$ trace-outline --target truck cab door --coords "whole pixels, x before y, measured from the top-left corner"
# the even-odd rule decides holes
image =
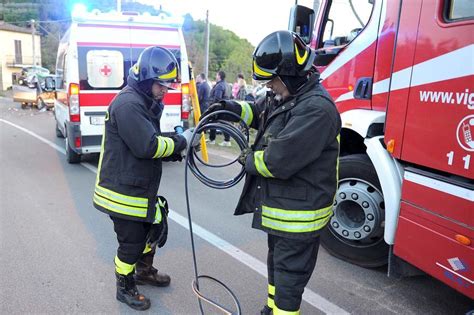
[[[393,156],[403,161],[405,168],[403,179],[401,201],[393,250],[395,255],[449,285],[472,299],[474,295],[473,284],[474,249],[470,243],[474,236],[474,214],[473,210],[474,190],[474,142],[472,136],[474,132],[474,7],[471,0],[447,1],[427,1],[417,0],[403,6],[400,16],[400,22],[386,123],[385,142],[394,144]]]
[[[372,87],[376,57],[376,53],[380,24],[384,19],[383,1],[363,0],[347,0],[341,1],[327,0],[321,2],[315,27],[312,47],[316,50],[317,56],[315,62],[321,74],[322,83],[337,103],[340,113],[355,108],[372,109]]]
[[[472,179],[474,179],[474,52],[474,7],[470,0],[450,1],[444,7],[440,1],[423,1],[420,12],[420,18],[415,46],[411,78],[408,84],[409,92],[401,155],[402,159],[419,165]]]

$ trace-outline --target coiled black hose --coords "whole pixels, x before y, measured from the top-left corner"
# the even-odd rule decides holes
[[[197,162],[207,167],[216,168],[226,167],[238,162],[238,156],[233,160],[227,163],[217,165],[208,163],[202,160],[198,155],[194,147],[189,146],[186,153],[185,164],[185,191],[189,226],[192,250],[195,278],[192,284],[193,292],[197,295],[201,314],[204,315],[201,300],[206,302],[228,315],[234,314],[241,315],[241,307],[236,295],[232,292],[230,288],[216,278],[206,275],[199,275],[198,272],[193,232],[188,185],[188,167],[195,177],[204,184],[209,187],[217,189],[227,189],[237,184],[245,176],[245,170],[243,166],[239,172],[235,177],[225,180],[219,180],[211,178],[204,174],[199,168]],[[248,149],[249,145],[249,128],[238,115],[232,112],[224,110],[220,110],[209,114],[200,121],[194,131],[190,143],[194,143],[194,139],[201,136],[206,131],[212,129],[218,129],[230,135],[231,138],[235,140],[241,151]],[[202,294],[199,288],[199,279],[207,279],[215,282],[222,287],[230,295],[238,312],[234,313],[223,306]],[[237,126],[229,122],[217,119],[221,115],[234,116],[239,122]]]

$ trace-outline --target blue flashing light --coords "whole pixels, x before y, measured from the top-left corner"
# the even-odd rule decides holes
[[[71,15],[74,17],[79,17],[84,16],[87,12],[87,7],[82,3],[77,3],[75,4],[74,4]]]

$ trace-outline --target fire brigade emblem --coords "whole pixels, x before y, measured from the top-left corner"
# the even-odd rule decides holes
[[[107,64],[103,64],[99,69],[101,75],[107,77],[109,77],[110,76],[112,72],[112,68]]]
[[[457,128],[457,139],[460,146],[464,149],[468,151],[474,151],[474,115],[469,115],[462,119]]]

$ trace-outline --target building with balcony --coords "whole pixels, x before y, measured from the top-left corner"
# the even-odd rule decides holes
[[[40,35],[37,33],[33,36],[31,29],[20,27],[0,21],[0,90],[5,90],[11,87],[16,73],[20,73],[23,67],[35,65],[41,65],[41,46]],[[34,39],[34,46],[33,43],[33,37]]]

